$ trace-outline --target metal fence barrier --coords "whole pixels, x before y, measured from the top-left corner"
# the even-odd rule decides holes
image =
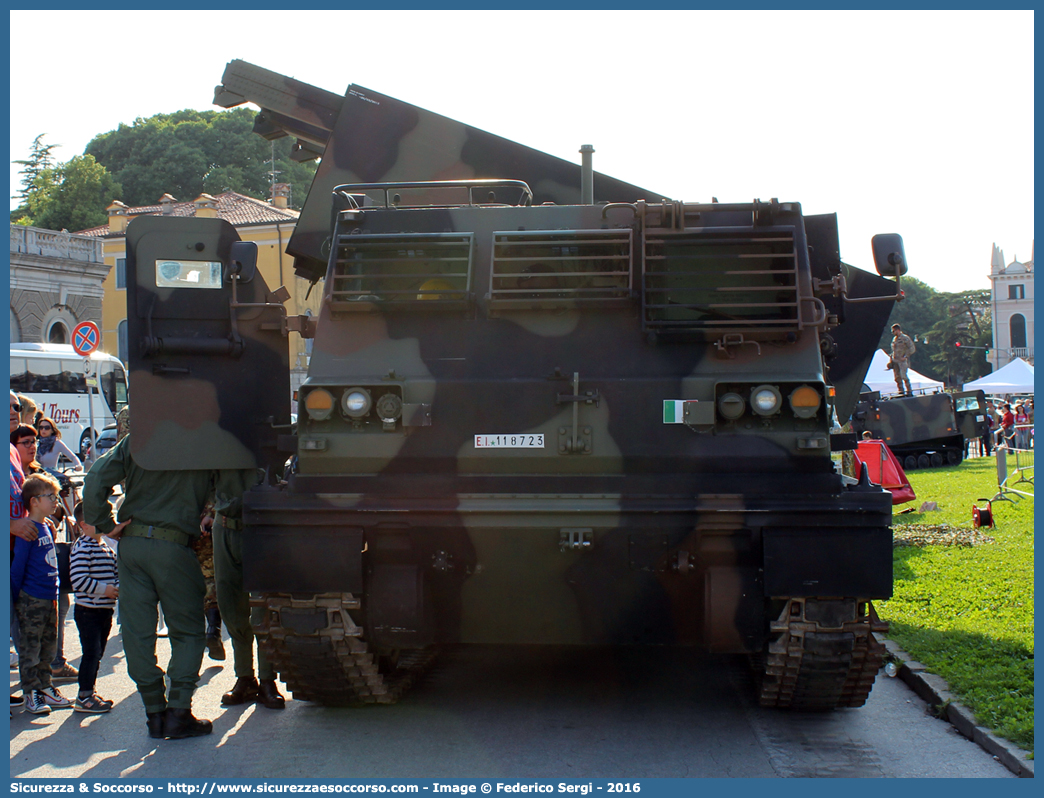
[[[1033,498],[1034,465],[1033,431],[1031,425],[1018,425],[1010,435],[1001,434],[1002,442],[996,449],[998,492],[992,501],[1003,500],[1015,501],[1010,496],[1020,496]]]

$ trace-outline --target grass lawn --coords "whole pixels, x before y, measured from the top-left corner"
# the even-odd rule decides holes
[[[1026,749],[1033,749],[1034,604],[1033,579],[1034,551],[1033,498],[1021,498],[1015,504],[1001,500],[992,504],[996,528],[984,530],[995,542],[973,546],[933,545],[900,547],[894,550],[894,595],[889,601],[874,603],[881,617],[891,623],[890,637],[932,672],[946,679],[952,691],[973,711],[979,723]],[[919,507],[924,500],[938,502],[939,511],[893,516],[893,527],[898,530],[903,524],[944,524],[972,528],[972,504],[985,505],[977,499],[997,495],[996,462],[993,457],[969,460],[958,466],[912,471],[908,476],[918,498],[908,506]],[[1009,456],[1009,471],[1014,469],[1014,456]]]

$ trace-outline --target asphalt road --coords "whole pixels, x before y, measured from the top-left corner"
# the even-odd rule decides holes
[[[46,717],[17,712],[11,723],[10,773],[14,777],[157,778],[316,777],[489,778],[820,777],[1014,777],[984,751],[929,714],[927,706],[900,681],[881,675],[866,707],[823,714],[782,713],[758,708],[741,658],[711,657],[687,651],[495,647],[465,647],[446,653],[428,675],[397,705],[338,710],[290,700],[282,712],[257,706],[220,708],[220,694],[232,686],[231,647],[224,667],[207,658],[194,705],[197,716],[214,719],[215,732],[207,738],[156,742],[145,735],[144,710],[126,673],[120,637],[115,634],[102,664],[98,693],[117,702],[111,714],[92,716],[57,709]],[[71,614],[66,653],[76,665],[80,651]],[[167,641],[160,640],[161,663],[169,656]],[[76,684],[65,685],[64,694],[75,697]]]

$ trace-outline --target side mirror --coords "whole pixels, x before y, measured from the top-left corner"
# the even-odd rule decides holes
[[[901,236],[897,234],[879,234],[872,237],[872,248],[876,269],[879,275],[890,277],[899,277],[905,275],[908,269]]]
[[[229,254],[228,270],[225,278],[231,280],[231,275],[235,274],[239,275],[241,283],[251,282],[256,272],[257,264],[257,246],[256,242],[236,241],[230,245]]]

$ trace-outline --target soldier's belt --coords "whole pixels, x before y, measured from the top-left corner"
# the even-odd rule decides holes
[[[243,530],[243,523],[241,519],[232,518],[224,515],[219,514],[218,518],[221,522],[223,527],[230,530]]]
[[[157,526],[132,523],[123,529],[123,535],[157,539],[185,546],[191,546],[194,537],[180,531]]]

